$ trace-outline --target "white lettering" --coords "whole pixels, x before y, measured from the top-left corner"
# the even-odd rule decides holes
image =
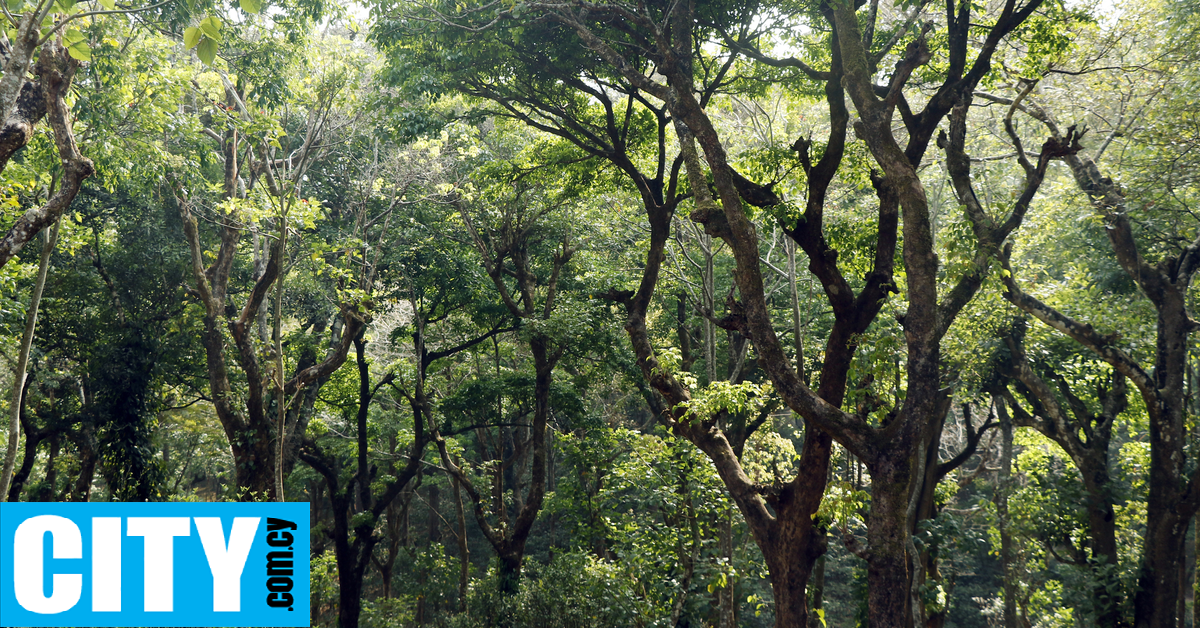
[[[97,612],[121,612],[121,580],[122,554],[121,517],[98,517],[92,519],[92,611]]]
[[[186,517],[166,517],[156,518],[130,517],[127,521],[127,536],[144,536],[144,611],[149,612],[173,612],[173,558],[174,536],[190,536],[190,519]]]
[[[80,599],[82,588],[82,574],[54,574],[52,578],[52,594],[46,598],[43,588],[44,570],[43,557],[45,532],[51,533],[52,555],[54,559],[82,559],[82,540],[79,528],[69,519],[53,515],[41,515],[26,520],[17,527],[14,536],[14,586],[17,602],[30,612],[41,614],[57,614],[71,609]]]
[[[260,517],[238,517],[234,518],[228,544],[226,544],[220,517],[195,517],[194,521],[204,549],[213,578],[213,612],[240,612],[240,588],[241,576],[260,521]]]

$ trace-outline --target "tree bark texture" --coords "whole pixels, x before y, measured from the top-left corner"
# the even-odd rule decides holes
[[[4,50],[5,61],[0,81],[0,119],[3,123],[3,128],[0,132],[0,172],[2,172],[11,154],[28,142],[32,125],[37,122],[39,106],[25,99],[30,97],[36,100],[33,92],[42,90],[32,86],[26,78],[41,35],[39,26],[55,5],[51,2],[37,5],[39,10],[27,11],[17,26],[15,38],[10,42],[13,46]],[[44,114],[44,104],[41,108]]]
[[[94,164],[81,154],[75,140],[70,114],[65,100],[79,63],[69,56],[59,37],[50,39],[42,46],[36,69],[41,87],[42,97],[63,169],[58,190],[42,206],[26,211],[0,240],[0,267],[4,266],[41,230],[54,223],[69,206],[79,191],[83,181],[94,173]],[[34,95],[29,93],[30,101],[25,103],[33,108]],[[11,77],[6,73],[0,82],[6,81]],[[20,72],[23,86],[24,70]]]
[[[35,127],[46,115],[47,109],[44,91],[39,83],[27,80],[22,87],[15,108],[0,129],[0,173],[4,170],[13,154],[28,143],[32,138]]]

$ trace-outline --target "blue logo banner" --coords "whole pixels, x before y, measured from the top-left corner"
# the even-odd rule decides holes
[[[47,626],[145,627],[149,626],[278,627],[309,626],[309,504],[303,503],[43,503],[0,502],[0,627]]]

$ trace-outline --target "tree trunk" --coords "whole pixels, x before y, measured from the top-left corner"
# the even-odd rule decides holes
[[[436,483],[431,482],[428,491],[427,503],[429,510],[427,524],[428,528],[427,533],[428,549],[433,550],[441,540],[441,520],[439,511],[440,503],[440,489]],[[418,625],[424,625],[430,622],[432,616],[439,611],[436,599],[431,602],[427,596],[422,596],[417,619]],[[418,576],[421,581],[428,581],[429,574],[427,570],[422,569]]]
[[[717,590],[718,602],[718,628],[737,628],[734,617],[736,604],[734,593],[735,579],[732,575],[726,578],[725,586]],[[723,515],[718,523],[718,542],[720,555],[724,560],[724,565],[731,567],[733,563],[733,528],[732,523],[733,513],[729,512]]]
[[[1183,554],[1186,535],[1186,521],[1173,512],[1165,511],[1159,506],[1147,513],[1148,525],[1144,542],[1142,566],[1139,576],[1139,590],[1135,598],[1135,625],[1139,628],[1175,628],[1176,597],[1179,593],[1180,580],[1179,563]]]
[[[466,613],[467,607],[467,594],[469,579],[470,556],[468,547],[465,515],[462,501],[460,485],[457,477],[451,475],[458,528],[457,539],[460,563],[459,584],[459,613]]]
[[[25,436],[25,443],[21,467],[14,474],[7,496],[7,501],[20,501],[20,496],[25,483],[32,471],[37,455],[37,448],[46,435],[45,431],[37,429],[30,423],[22,407],[21,418],[21,423]],[[27,390],[33,380],[27,379],[25,385]]]
[[[824,628],[820,621],[823,616],[823,598],[827,557],[823,553],[816,563],[810,581],[808,605],[812,613],[808,619],[808,628]],[[825,546],[828,542],[828,535],[821,530],[818,542]]]
[[[7,447],[0,483],[0,495],[7,495],[12,481],[20,435],[20,416],[24,401],[25,380],[30,352],[35,332],[40,302],[48,273],[50,255],[55,245],[61,220],[57,220],[52,230],[46,237],[39,260],[39,266],[33,291],[26,315],[26,323],[20,346],[14,379]]]
[[[1191,624],[1193,628],[1200,628],[1200,515],[1194,519],[1193,527],[1194,531],[1193,548],[1193,563],[1190,571],[1190,575],[1192,579],[1192,585]]]
[[[1184,390],[1183,380],[1188,350],[1188,333],[1191,324],[1185,308],[1183,292],[1172,284],[1171,289],[1161,290],[1154,301],[1158,311],[1156,359],[1153,377],[1156,395],[1146,400],[1156,402],[1150,413],[1151,460],[1146,533],[1143,544],[1143,559],[1138,581],[1139,591],[1135,598],[1135,621],[1137,628],[1176,628],[1176,599],[1180,590],[1180,563],[1183,559],[1188,525],[1196,510],[1196,498],[1184,499],[1185,495],[1198,491],[1193,478],[1185,488],[1184,463],[1185,427]]]
[[[806,628],[812,624],[809,616],[808,583],[817,559],[823,557],[826,550],[827,537],[822,530],[814,530],[810,523],[807,529],[799,529],[804,526],[787,526],[791,529],[782,529],[775,546],[764,552],[770,576],[773,597],[775,602],[775,628]]]
[[[543,501],[546,483],[547,449],[546,430],[550,407],[549,400],[552,375],[557,357],[550,355],[549,339],[539,335],[530,339],[530,347],[535,361],[534,416],[530,435],[533,451],[531,464],[529,489],[521,509],[514,520],[510,535],[498,550],[501,563],[500,574],[501,593],[515,594],[519,587],[521,569],[526,543]]]
[[[57,501],[57,458],[61,448],[61,432],[54,432],[49,436],[50,446],[46,461],[43,481],[40,489],[35,490],[36,495],[32,501],[52,502]]]
[[[356,551],[358,543],[350,544],[349,514],[352,498],[344,496],[334,497],[334,529],[335,555],[338,568],[339,593],[338,628],[358,628],[361,613],[362,589],[365,561],[360,560],[360,552]]]
[[[1187,628],[1187,593],[1190,587],[1188,575],[1188,569],[1190,566],[1190,554],[1191,544],[1185,541],[1184,546],[1184,560],[1180,561],[1179,570],[1179,587],[1176,616],[1178,628]]]
[[[997,399],[996,403],[999,407],[1000,426],[1002,438],[1001,465],[994,500],[996,506],[1001,546],[1000,558],[1003,587],[1003,628],[1019,628],[1017,616],[1017,586],[1014,562],[1016,558],[1014,540],[1010,532],[1010,518],[1008,506],[1008,496],[1012,489],[1013,425],[1009,414],[1003,407],[1004,399]]]
[[[771,574],[772,592],[775,604],[775,628],[803,628],[809,626],[806,586],[811,570],[805,565],[796,564],[790,565],[778,564],[778,561],[768,561]]]
[[[94,164],[80,153],[73,133],[72,120],[65,101],[79,62],[70,57],[59,41],[52,37],[43,46],[37,65],[50,124],[63,170],[59,188],[42,207],[26,211],[0,240],[0,267],[2,267],[45,227],[56,221],[69,206],[78,193],[83,181],[94,173]],[[23,83],[25,70],[21,69],[18,86]],[[5,74],[0,83],[8,82],[10,76]],[[35,27],[32,32],[35,39],[39,30]]]
[[[499,592],[505,596],[514,596],[519,590],[523,558],[523,552],[511,550],[499,555]]]
[[[1092,548],[1093,573],[1097,583],[1093,591],[1093,598],[1096,615],[1096,626],[1103,628],[1117,628],[1122,624],[1120,604],[1123,594],[1116,569],[1119,559],[1116,535],[1116,517],[1106,485],[1103,489],[1088,487],[1088,527]],[[1080,469],[1084,474],[1089,473],[1090,469]],[[1106,471],[1103,477],[1107,486]],[[1093,474],[1094,478],[1100,474]]]
[[[274,477],[274,450],[270,436],[263,425],[256,429],[247,427],[231,436],[226,429],[227,436],[230,436],[230,447],[237,466],[235,473],[235,481],[239,491],[239,500],[244,501],[276,501]]]
[[[873,628],[901,628],[911,619],[910,604],[910,573],[908,559],[907,509],[909,494],[908,460],[901,457],[902,452],[895,452],[889,469],[881,469],[872,473],[871,507],[868,519],[868,611],[869,625]]]
[[[75,483],[74,489],[70,501],[85,502],[89,501],[97,463],[99,458],[97,448],[94,425],[89,421],[85,420],[80,426],[78,435],[74,438],[80,458],[80,471]]]

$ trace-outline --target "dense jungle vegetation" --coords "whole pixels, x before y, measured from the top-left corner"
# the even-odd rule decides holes
[[[0,498],[11,501],[286,500],[312,504],[312,625],[334,627],[1027,627],[1194,627],[1200,484],[1200,348],[1193,276],[1200,267],[1200,2],[1159,0],[1121,5],[1065,0],[367,0],[361,5],[299,0],[5,0],[0,87],[0,405],[6,430]]]

